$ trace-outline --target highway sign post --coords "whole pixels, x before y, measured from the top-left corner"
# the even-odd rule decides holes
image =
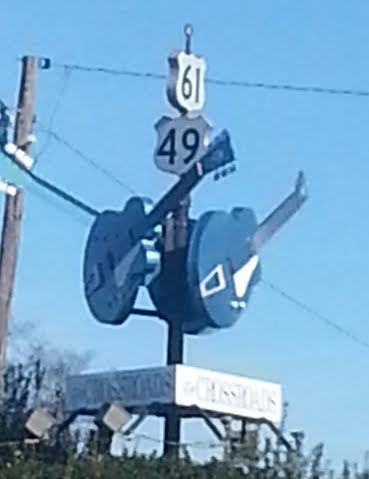
[[[167,169],[172,168],[172,173],[183,174],[191,164],[200,165],[199,160],[208,143],[208,125],[201,115],[205,102],[205,77],[206,64],[203,58],[192,53],[191,48],[191,42],[193,30],[191,25],[187,25],[185,29],[186,41],[185,51],[177,51],[169,57],[169,73],[167,87],[168,99],[172,106],[178,110],[181,115],[178,119],[170,121],[159,120],[156,127],[160,139],[160,131],[166,130],[166,135],[163,143],[155,150],[155,162],[160,169]],[[179,202],[172,218],[167,218],[166,227],[164,231],[164,248],[159,281],[152,283],[158,285],[159,299],[163,313],[167,319],[168,325],[167,354],[167,365],[177,365],[183,363],[184,349],[184,327],[186,311],[181,308],[179,298],[183,292],[182,286],[185,281],[186,256],[189,238],[189,209],[191,201],[189,197]],[[164,454],[172,454],[179,455],[179,446],[181,435],[181,419],[180,410],[175,403],[169,407],[165,417],[164,440]],[[163,163],[166,151],[170,153],[167,164]],[[164,151],[163,146],[167,144],[170,150]],[[175,123],[178,128],[172,128]]]
[[[211,128],[202,111],[205,103],[205,60],[191,52],[192,27],[186,26],[186,49],[170,54],[167,93],[169,102],[177,111],[177,116],[162,116],[156,123],[157,141],[154,151],[154,162],[158,169],[176,175],[176,181],[157,202],[141,197],[131,197],[121,211],[108,210],[98,214],[89,233],[84,254],[83,277],[85,298],[92,315],[101,323],[120,326],[133,314],[158,317],[167,323],[168,330],[166,367],[148,373],[144,371],[108,376],[115,380],[110,384],[107,376],[79,377],[71,381],[70,408],[98,407],[100,402],[123,401],[122,406],[132,413],[136,412],[134,405],[142,405],[142,395],[149,394],[144,403],[150,413],[165,418],[164,453],[179,455],[181,417],[202,417],[213,432],[217,429],[205,413],[212,413],[215,418],[225,414],[252,419],[278,422],[281,406],[280,386],[265,387],[260,396],[257,382],[251,387],[251,380],[232,378],[183,366],[185,334],[198,335],[210,330],[217,331],[233,326],[247,308],[253,290],[262,277],[260,250],[284,224],[292,218],[305,202],[307,198],[303,172],[298,175],[294,189],[263,221],[258,222],[253,208],[237,207],[229,211],[207,211],[198,218],[189,217],[190,194],[210,172],[214,172],[216,178],[222,178],[235,170],[235,156],[228,131],[224,130],[210,139]],[[140,286],[147,288],[155,307],[154,311],[134,308]],[[135,404],[133,397],[138,384],[141,392]],[[256,404],[261,412],[255,416],[250,403]],[[78,383],[82,392],[77,394]],[[223,404],[230,400],[236,404]],[[118,396],[124,389],[124,397]]]

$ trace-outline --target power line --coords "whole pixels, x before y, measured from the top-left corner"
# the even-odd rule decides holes
[[[281,288],[272,283],[262,279],[262,283],[275,293],[282,297],[302,310],[310,316],[322,322],[337,332],[358,344],[359,344],[369,350],[369,343],[362,339],[357,336],[349,330],[343,327],[338,324],[314,309],[302,301],[294,297],[285,291]]]
[[[280,90],[304,93],[314,93],[334,95],[359,96],[369,97],[369,90],[344,89],[313,86],[304,86],[288,84],[278,84],[259,82],[252,82],[233,80],[209,79],[206,81],[211,84],[223,86],[229,86],[249,88],[254,88],[270,90]]]
[[[37,184],[60,198],[64,201],[68,203],[91,216],[96,217],[99,215],[99,211],[77,198],[73,195],[67,192],[49,181],[42,178],[36,174],[29,170],[24,169],[24,172]]]
[[[91,216],[95,217],[99,215],[99,211],[77,198],[73,195],[67,192],[49,181],[44,179],[35,173],[25,167],[18,165],[21,171],[37,184],[48,191],[62,199],[64,201],[68,203]],[[0,141],[2,142],[6,139],[1,137],[5,135],[0,131]],[[0,99],[0,106],[7,109],[6,105]],[[2,125],[2,128],[6,130],[8,125]],[[5,145],[1,144],[0,143],[1,151]],[[8,156],[5,151],[4,154]]]
[[[27,191],[30,194],[34,196],[44,203],[52,206],[64,213],[72,219],[74,220],[85,227],[89,224],[85,222],[84,222],[76,216],[72,215],[70,211],[66,208],[65,207],[64,209],[62,204],[55,201],[51,201],[49,195],[47,198],[41,192],[36,189],[30,188],[28,188]]]
[[[40,177],[40,176],[25,168],[21,168],[35,183],[57,196],[68,203],[91,216],[97,217],[100,212],[94,208],[52,183]],[[137,194],[131,187],[117,178],[113,174],[86,155],[78,148],[74,146],[69,142],[56,133],[51,128],[44,126],[38,119],[36,122],[42,130],[61,144],[92,166],[98,171],[116,183],[133,194]],[[0,106],[6,110],[9,110],[6,104],[0,99]]]
[[[205,83],[227,87],[235,87],[257,89],[284,91],[290,92],[311,93],[333,95],[353,96],[358,97],[369,97],[369,90],[365,90],[349,88],[337,88],[316,86],[298,85],[283,83],[282,84],[263,82],[254,82],[242,80],[207,78]],[[71,70],[88,73],[97,73],[115,76],[121,76],[146,79],[165,80],[167,75],[154,72],[112,68],[90,66],[74,64],[52,63],[52,66],[67,70]]]
[[[53,127],[54,122],[62,100],[66,92],[70,77],[70,71],[66,69],[62,84],[60,90],[58,94],[53,108],[49,118],[48,127],[49,132],[51,131]],[[35,157],[35,162],[37,162],[40,158],[46,151],[49,145],[51,138],[51,134],[49,133],[48,134],[44,144],[41,148]]]
[[[96,161],[84,153],[80,149],[51,129],[44,125],[38,119],[36,122],[43,131],[47,133],[51,137],[68,149],[76,155],[81,159],[107,178],[114,182],[121,187],[128,191],[132,194],[136,194],[136,191],[126,183],[118,178],[111,172]]]
[[[103,67],[96,67],[81,65],[73,64],[51,63],[52,66],[63,69],[88,73],[99,73],[111,75],[116,76],[124,76],[140,78],[148,78],[162,80],[167,77],[163,74],[156,73],[150,72],[145,72],[137,71],[126,69],[119,69]]]

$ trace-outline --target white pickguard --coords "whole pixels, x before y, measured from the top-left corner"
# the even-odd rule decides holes
[[[223,265],[219,264],[208,274],[200,284],[200,293],[202,298],[208,297],[225,289],[226,285],[225,274],[224,276]],[[216,277],[217,284],[214,286],[209,288],[208,285]]]
[[[131,268],[136,258],[136,256],[139,251],[141,246],[141,244],[139,241],[124,257],[116,267],[114,271],[115,282],[118,288],[122,287]]]
[[[233,275],[235,290],[237,297],[241,298],[245,295],[253,274],[259,262],[259,257],[256,255],[254,255],[237,271]]]

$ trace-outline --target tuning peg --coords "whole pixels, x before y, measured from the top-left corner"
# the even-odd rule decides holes
[[[228,172],[231,174],[235,172],[237,169],[236,163],[232,164],[229,168]]]
[[[295,189],[296,193],[297,193],[303,197],[307,198],[308,196],[307,186],[306,183],[305,176],[303,171],[300,171],[297,178],[295,186]]]
[[[214,181],[218,181],[220,178],[224,178],[225,177],[229,174],[234,173],[236,170],[236,166],[234,163],[231,167],[222,169],[222,170],[216,172],[214,176]]]

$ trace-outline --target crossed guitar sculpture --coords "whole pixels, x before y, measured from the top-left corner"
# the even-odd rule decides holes
[[[234,170],[234,154],[228,133],[224,130],[211,142],[202,158],[174,184],[172,188],[154,205],[149,199],[138,197],[130,198],[122,211],[104,211],[97,217],[90,230],[86,244],[83,268],[84,292],[90,311],[98,321],[106,324],[119,325],[126,321],[133,310],[140,285],[147,287],[153,302],[160,316],[168,317],[168,304],[174,300],[168,301],[161,266],[162,223],[165,219],[208,173],[225,168],[223,175]],[[229,212],[221,211],[208,211],[197,220],[189,220],[188,242],[182,271],[175,283],[177,291],[175,295],[176,309],[180,312],[183,332],[189,334],[199,334],[209,330],[217,330],[230,327],[238,320],[248,304],[252,290],[261,278],[260,249],[299,209],[307,199],[304,176],[300,171],[293,192],[259,224],[252,208],[238,207]]]

